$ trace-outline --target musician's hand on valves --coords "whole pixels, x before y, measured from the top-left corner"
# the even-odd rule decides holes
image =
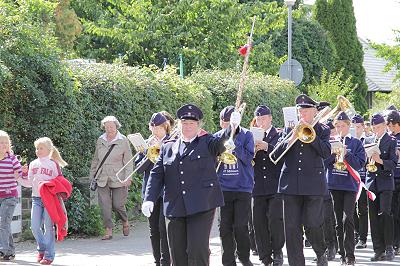
[[[233,112],[232,113],[230,119],[230,123],[232,127],[236,127],[240,125],[241,119],[241,114],[239,112],[235,111]]]
[[[144,202],[143,203],[141,209],[143,214],[147,217],[150,217],[154,207],[154,203],[151,201],[146,201]]]
[[[256,151],[263,150],[267,150],[268,148],[268,143],[264,141],[259,141],[258,139],[255,143],[256,147]]]

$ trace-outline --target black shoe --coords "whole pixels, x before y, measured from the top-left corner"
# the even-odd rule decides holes
[[[340,265],[346,265],[346,261],[345,257],[341,256],[340,261]]]
[[[3,255],[1,259],[4,261],[10,261],[15,259],[15,254],[10,254],[12,255]]]
[[[396,255],[400,255],[400,248],[399,247],[395,247],[397,248],[394,248],[395,254]]]
[[[317,266],[328,266],[328,263],[327,258],[325,254],[321,255],[323,256],[318,257],[317,262]]]
[[[262,259],[262,265],[265,266],[272,266],[272,260],[269,256],[267,259],[266,257],[263,261]]]
[[[311,244],[307,238],[304,243],[305,247],[311,247]]]
[[[335,247],[333,246],[334,247],[329,247],[327,250],[326,255],[327,253],[327,260],[330,261],[334,260],[335,259],[336,251]]]
[[[355,265],[355,258],[346,258],[346,265]]]
[[[361,240],[356,244],[355,248],[358,249],[362,249],[367,248],[367,245],[365,241]]]
[[[383,261],[387,258],[386,257],[384,252],[380,253],[375,253],[374,257],[373,257],[369,260],[374,261]]]
[[[249,260],[245,261],[240,261],[243,266],[253,266],[252,262]]]
[[[252,255],[254,256],[258,256],[259,255],[257,250],[255,249],[256,250],[252,250]]]
[[[284,261],[283,256],[283,255],[282,251],[280,251],[273,254],[273,264],[271,265],[276,266],[282,266]]]
[[[394,251],[392,247],[391,246],[386,248],[385,260],[388,261],[392,261],[395,257]]]

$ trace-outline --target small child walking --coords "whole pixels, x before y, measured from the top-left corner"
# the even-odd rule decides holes
[[[0,260],[9,261],[15,258],[15,250],[11,228],[11,224],[14,211],[18,201],[17,178],[22,177],[22,173],[21,164],[13,153],[11,147],[11,141],[9,135],[4,131],[0,130]]]
[[[46,137],[43,137],[38,139],[34,142],[37,158],[29,165],[27,185],[32,187],[32,199],[31,222],[31,229],[37,243],[37,262],[43,265],[50,265],[54,261],[55,255],[55,232],[53,222],[46,208],[40,195],[39,188],[40,183],[46,181],[51,180],[62,175],[60,167],[65,167],[67,164],[62,158],[57,148],[53,144],[50,138]]]

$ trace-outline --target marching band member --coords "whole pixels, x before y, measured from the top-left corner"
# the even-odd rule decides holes
[[[222,265],[236,265],[235,258],[236,253],[242,265],[253,265],[250,261],[250,241],[248,227],[251,205],[251,193],[253,189],[254,179],[254,171],[251,163],[254,156],[254,142],[252,134],[249,130],[242,127],[238,127],[234,140],[235,148],[232,152],[237,159],[237,164],[225,164],[222,161],[217,173],[223,194],[225,205],[220,207],[219,226],[220,235],[222,246]],[[235,109],[233,106],[227,106],[220,113],[220,125],[222,129],[213,135],[218,138],[225,134],[225,130],[229,127],[231,116]]]
[[[164,213],[166,221],[168,240],[172,262],[175,266],[198,265],[209,265],[209,238],[216,208],[224,204],[222,191],[215,172],[216,158],[225,150],[224,141],[228,139],[230,132],[230,127],[219,138],[206,133],[200,134],[203,115],[202,111],[196,106],[188,103],[177,110],[177,117],[181,122],[181,133],[179,138],[164,143],[161,147],[160,156],[151,172],[146,188],[142,210],[143,214],[149,218],[161,191],[164,186],[163,203]],[[241,118],[240,113],[234,112],[231,116],[231,124],[239,125]]]
[[[315,138],[311,143],[307,144],[297,141],[297,134],[293,134],[287,141],[278,146],[277,151],[273,156],[275,160],[285,151],[287,146],[293,144],[283,158],[284,162],[281,172],[279,184],[279,193],[283,193],[284,207],[284,217],[287,252],[290,265],[305,265],[305,260],[303,252],[302,237],[302,225],[305,225],[309,231],[310,241],[314,250],[317,255],[317,265],[328,265],[325,253],[326,249],[323,232],[323,222],[324,212],[323,203],[324,195],[327,189],[326,179],[324,173],[324,160],[330,156],[331,152],[331,147],[329,142],[330,130],[328,127],[316,121],[314,128],[316,134]],[[305,95],[300,95],[296,99],[300,120],[300,124],[311,124],[317,114],[317,103],[312,99]]]
[[[279,180],[280,168],[281,164],[276,165],[270,161],[269,154],[274,148],[279,138],[279,135],[275,127],[272,126],[272,116],[270,108],[264,105],[259,105],[254,112],[255,120],[255,126],[263,129],[265,131],[263,140],[256,140],[256,154],[254,160],[254,180],[255,182],[253,192],[254,205],[253,208],[253,220],[256,242],[260,260],[265,265],[283,265],[283,256],[282,249],[285,241],[283,219],[283,204],[281,195],[277,193]]]
[[[393,193],[392,206],[392,210],[394,222],[394,247],[396,254],[399,254],[400,238],[400,164],[398,160],[395,170],[394,168],[394,173],[395,189]],[[399,156],[400,138],[400,115],[397,110],[393,110],[387,114],[387,125],[390,132],[392,136],[396,139],[397,143],[397,153]]]
[[[338,238],[339,250],[338,252],[341,256],[342,264],[350,265],[354,265],[355,261],[354,250],[355,246],[354,229],[354,213],[355,205],[358,189],[358,184],[355,178],[354,179],[345,165],[343,170],[335,167],[335,163],[342,163],[338,157],[347,163],[356,171],[362,168],[365,163],[365,152],[362,143],[359,139],[354,138],[349,134],[351,121],[345,112],[341,112],[334,118],[334,125],[341,142],[345,146],[338,154],[338,150],[332,150],[332,154],[329,158],[325,160],[325,167],[327,168],[328,182],[328,187],[333,198],[334,210],[336,218],[336,229]]]
[[[148,219],[152,250],[156,265],[170,265],[170,256],[165,222],[165,218],[162,211],[162,205],[163,199],[161,193],[160,194],[154,205],[153,211]],[[149,124],[149,129],[151,130],[153,139],[158,143],[154,145],[159,145],[168,138],[171,130],[171,126],[166,116],[165,116],[161,112],[157,113],[154,113],[151,118]],[[142,186],[142,197],[144,196],[147,183],[149,178],[150,172],[154,165],[154,163],[146,157],[144,153],[141,153],[135,163],[138,167],[137,174],[144,174]]]
[[[364,188],[361,193],[360,197],[356,203],[356,207],[354,215],[354,219],[355,227],[356,237],[355,237],[358,241],[355,247],[357,249],[362,249],[367,247],[368,223],[368,199],[367,194]],[[365,137],[364,130],[365,126],[364,123],[364,119],[358,114],[352,117],[352,125],[355,130],[355,138],[359,139],[364,145],[366,136]],[[358,172],[360,176],[361,181],[365,183],[366,175],[365,164]]]
[[[386,125],[384,117],[380,114],[374,114],[371,119],[371,124],[375,135],[374,142],[379,145],[380,155],[376,152],[371,156],[377,168],[376,172],[367,171],[367,187],[377,195],[375,201],[369,200],[369,208],[371,235],[375,254],[371,261],[393,260],[394,256],[393,245],[393,217],[391,213],[391,206],[394,187],[393,170],[395,169],[398,159],[396,152],[396,148],[397,144],[395,139],[390,136],[386,131]]]

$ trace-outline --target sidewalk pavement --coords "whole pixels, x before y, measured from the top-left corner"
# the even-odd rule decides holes
[[[68,266],[112,266],[116,265],[121,266],[129,265],[134,266],[147,266],[154,265],[148,231],[147,222],[142,222],[138,221],[133,224],[129,237],[122,236],[122,232],[114,233],[113,240],[103,241],[99,238],[81,239],[67,239],[64,241],[56,244],[56,257],[53,265]],[[20,265],[27,266],[40,264],[36,263],[36,254],[35,243],[31,241],[16,244],[17,251],[15,260],[11,262],[5,262],[1,261],[0,265]],[[400,265],[400,256],[397,256],[393,262],[370,262],[370,257],[373,256],[372,244],[369,238],[368,249],[356,250],[356,266],[371,265]],[[221,265],[221,250],[218,230],[217,221],[215,220],[211,234],[210,244],[211,256],[210,255],[211,266],[216,266]],[[317,265],[312,262],[315,255],[311,248],[305,248],[304,253],[306,257],[306,265]],[[334,262],[329,262],[329,266],[335,266],[340,265],[338,254]],[[256,265],[262,265],[256,256],[251,256],[251,261]],[[286,249],[284,247],[285,261],[284,265],[288,265],[286,253]],[[238,266],[242,265],[238,262]]]

